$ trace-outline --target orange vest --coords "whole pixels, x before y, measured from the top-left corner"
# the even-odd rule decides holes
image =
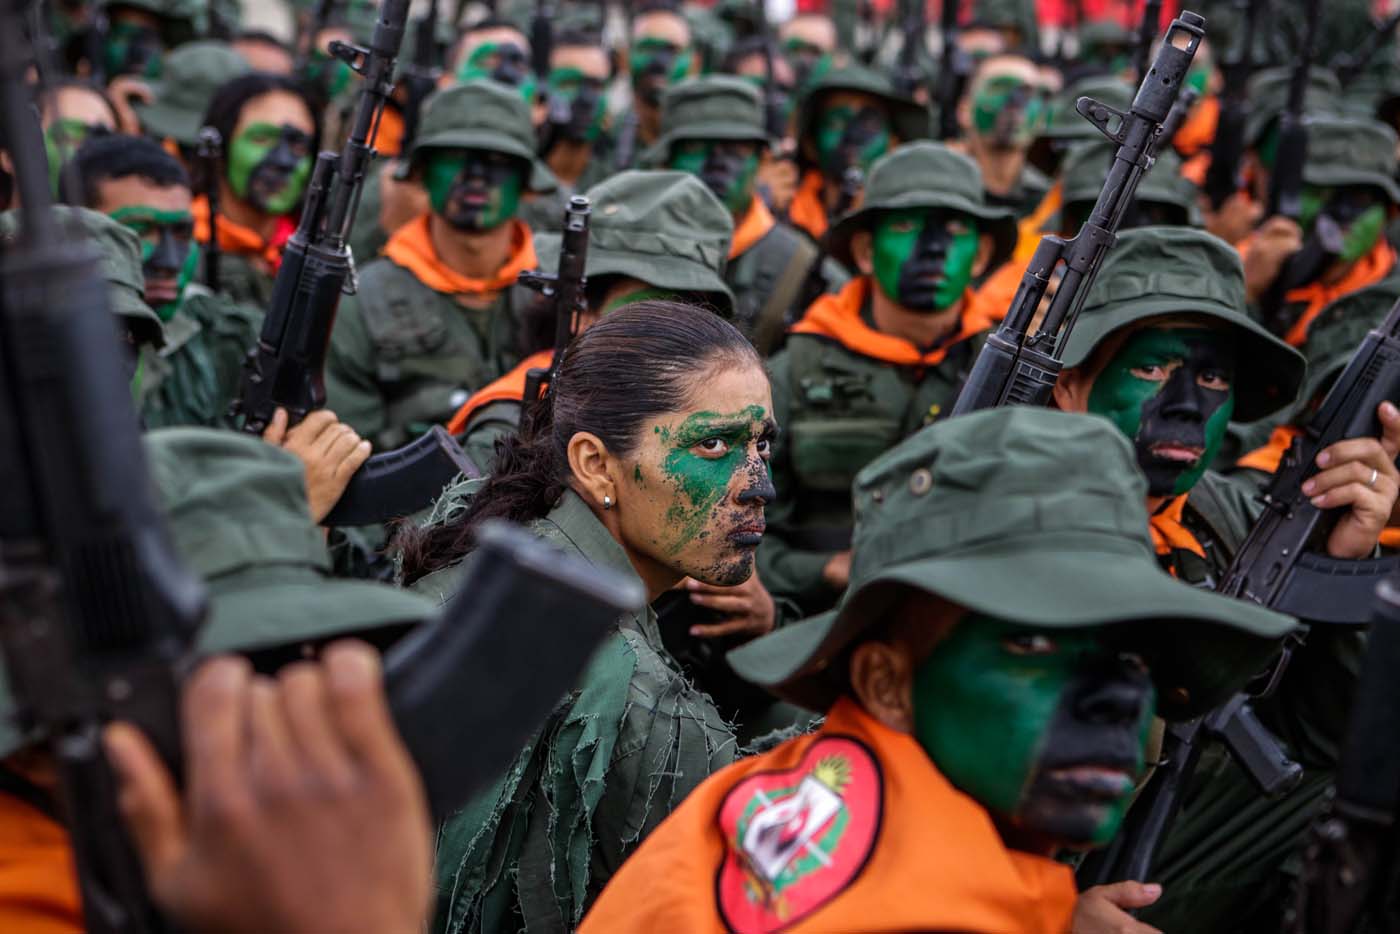
[[[286,216],[278,218],[277,226],[271,238],[265,242],[258,232],[234,222],[225,214],[219,214],[217,225],[220,250],[230,254],[260,257],[275,272],[280,265],[282,250],[296,228],[296,221]],[[194,238],[203,245],[210,241],[210,212],[207,197],[200,196],[193,199],[191,209],[195,223]]]
[[[471,417],[477,411],[491,403],[509,399],[523,401],[529,370],[537,368],[544,369],[549,367],[554,353],[551,348],[537,352],[526,358],[511,371],[472,394],[453,415],[446,425],[446,429],[450,434],[459,435],[464,432]]]
[[[15,796],[0,791],[0,930],[8,934],[80,934],[84,929],[77,878],[67,831],[51,818]]]
[[[815,240],[821,240],[828,228],[829,222],[822,196],[824,181],[820,171],[815,169],[808,169],[804,174],[788,209],[788,218],[791,223],[807,232]]]
[[[732,261],[746,252],[761,240],[775,225],[775,220],[771,212],[762,199],[755,195],[752,199],[750,208],[735,228],[728,257]]]
[[[514,284],[520,272],[534,268],[538,263],[530,228],[519,220],[513,220],[511,253],[502,268],[490,279],[476,279],[462,275],[442,262],[433,246],[429,230],[430,214],[425,213],[397,230],[384,247],[383,256],[409,271],[425,285],[437,292],[448,294],[482,295],[498,292]]]
[[[924,352],[904,338],[876,330],[864,321],[861,314],[872,281],[869,276],[858,276],[848,281],[839,292],[821,296],[812,304],[799,322],[790,329],[790,334],[810,334],[831,338],[855,353],[892,364],[906,366],[936,366],[943,361],[951,347],[988,329],[999,320],[1006,310],[989,305],[970,289],[964,293],[959,333],[936,349]]]
[[[740,934],[953,931],[981,934],[1061,934],[1068,931],[1076,895],[1071,869],[1047,858],[1006,848],[985,808],[950,785],[914,738],[881,725],[852,700],[843,698],[832,708],[821,730],[724,768],[698,787],[643,843],[608,884],[579,928],[580,934],[736,932]]]

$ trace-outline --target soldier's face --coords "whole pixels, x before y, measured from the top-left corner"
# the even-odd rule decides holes
[[[916,669],[913,676],[913,734],[948,781],[988,809],[999,823],[1054,846],[1081,848],[1105,844],[1117,832],[1142,769],[1156,694],[1141,659],[1109,649],[1086,630],[1036,630],[986,616],[967,614]]]
[[[1150,496],[1176,496],[1191,490],[1217,454],[1234,409],[1235,346],[1228,333],[1185,324],[1174,326],[1161,322],[1132,332],[1111,356],[1094,379],[1088,395],[1088,411],[1108,417],[1134,443],[1139,464],[1147,477]]]
[[[1370,252],[1384,233],[1388,217],[1388,198],[1381,191],[1363,186],[1327,187],[1304,185],[1301,198],[1302,209],[1299,222],[1306,234],[1323,248],[1323,254],[1330,260],[1339,260],[1346,264],[1354,263]],[[1314,270],[1314,278],[1324,270]]]
[[[191,211],[191,191],[182,185],[158,186],[138,175],[101,181],[95,207],[135,232],[141,240],[146,302],[166,321],[173,316],[186,286],[193,278],[199,257],[193,236],[194,220]]]
[[[282,215],[290,213],[300,201],[311,173],[313,158],[312,147],[315,124],[303,101],[295,94],[279,90],[260,95],[247,102],[242,109],[229,150],[227,174],[230,186],[234,194],[265,214]]]
[[[139,9],[124,8],[112,15],[103,50],[103,64],[109,78],[121,75],[136,75],[147,78],[160,78],[164,46],[159,30],[160,21],[153,14]]]
[[[66,87],[60,89],[47,100],[43,112],[44,143],[50,172],[51,190],[57,193],[61,168],[88,138],[116,132],[116,124],[112,111],[97,91],[79,87]]]
[[[498,152],[469,150],[433,150],[426,161],[424,172],[424,184],[428,192],[432,210],[456,229],[471,232],[495,229],[515,217],[524,185],[526,169],[518,159]]]
[[[768,378],[760,366],[746,363],[718,369],[705,368],[703,380],[690,394],[695,403],[682,410],[666,413],[644,424],[637,450],[621,465],[617,509],[624,544],[634,556],[669,572],[717,585],[737,585],[748,579],[765,529],[764,508],[774,497],[769,464],[771,440],[776,433]]]
[[[876,223],[872,241],[874,275],[878,286],[887,297],[906,309],[923,312],[939,311],[950,307],[963,296],[975,273],[981,249],[981,237],[974,218],[934,209],[907,209],[883,213]]]
[[[725,205],[733,216],[739,217],[749,210],[760,162],[760,145],[752,141],[686,140],[676,143],[672,148],[669,167],[698,176]]]
[[[889,116],[882,104],[872,96],[851,92],[836,92],[826,96],[821,105],[814,125],[814,140],[817,157],[823,173],[828,179],[839,180],[848,168],[855,167],[867,172],[871,164],[893,147],[893,136]]]
[[[628,54],[628,64],[633,92],[639,102],[652,107],[658,107],[665,89],[679,82],[690,74],[693,58],[690,50],[691,38],[689,27],[684,17],[664,10],[638,15],[634,22],[633,35]]]
[[[552,67],[547,79],[549,112],[548,118],[562,138],[575,142],[594,143],[602,134],[606,118],[606,83],[608,76],[608,62],[600,49],[571,47],[559,50],[553,57]]]
[[[1037,131],[1045,121],[1045,103],[1038,86],[1039,73],[1028,61],[1021,64],[1009,64],[981,77],[972,95],[972,122],[974,134],[994,149],[1010,150],[1028,147]]]
[[[533,102],[536,94],[536,79],[530,67],[529,45],[524,36],[511,29],[487,30],[479,36],[473,36],[465,50],[457,75],[460,82],[486,78],[519,89],[522,96],[527,102]]]

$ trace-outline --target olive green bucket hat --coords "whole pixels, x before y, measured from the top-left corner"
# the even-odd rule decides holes
[[[1290,422],[1301,420],[1312,400],[1341,373],[1370,331],[1379,326],[1396,302],[1400,300],[1400,281],[1386,279],[1381,282],[1348,294],[1332,302],[1311,324],[1302,350],[1308,361],[1307,374]]]
[[[993,237],[995,248],[987,269],[993,269],[1009,258],[1016,245],[1018,233],[1014,211],[986,204],[981,171],[972,159],[941,144],[928,141],[916,141],[901,146],[877,160],[871,167],[860,208],[839,218],[826,237],[829,254],[840,263],[855,268],[849,242],[856,231],[870,229],[880,212],[910,208],[940,208],[960,212],[976,219],[981,229]]]
[[[765,129],[764,105],[758,90],[745,79],[729,75],[712,75],[686,80],[666,90],[662,100],[660,138],[641,157],[641,165],[655,168],[664,167],[669,159],[671,148],[677,142],[692,140],[754,142],[766,146],[771,142]]]
[[[476,79],[438,91],[427,100],[420,129],[409,154],[410,162],[417,163],[430,149],[478,149],[506,154],[524,161],[531,166],[528,189],[535,192],[553,192],[558,186],[557,180],[536,154],[536,137],[529,106],[515,90],[488,79]]]
[[[1062,202],[1066,205],[1095,203],[1100,195],[1118,148],[1116,144],[1101,137],[1098,141],[1085,142],[1075,146],[1067,153],[1061,166]],[[1183,223],[1199,227],[1202,221],[1197,199],[1197,188],[1180,174],[1182,162],[1176,153],[1168,148],[1158,154],[1152,166],[1142,179],[1135,195],[1137,202],[1171,206],[1179,210]],[[1047,228],[1047,232],[1059,229],[1060,225],[1057,217]]]
[[[252,70],[248,62],[227,43],[213,40],[202,40],[184,44],[171,52],[164,59],[161,80],[153,86],[154,98],[150,103],[137,102],[133,105],[144,130],[151,136],[174,139],[179,144],[192,147],[198,143],[198,134],[209,105],[217,91],[226,83]]]
[[[1163,315],[1197,315],[1228,326],[1238,340],[1234,417],[1246,423],[1283,409],[1295,399],[1306,367],[1302,356],[1247,316],[1242,267],[1237,252],[1222,240],[1207,233],[1187,227],[1144,227],[1122,233],[1105,259],[1064,350],[1063,363],[1066,368],[1081,366],[1108,335],[1137,322]]]
[[[834,92],[845,91],[868,94],[882,102],[889,109],[893,131],[901,143],[926,138],[929,134],[930,115],[928,109],[896,93],[889,79],[885,75],[859,65],[849,64],[829,70],[806,86],[797,105],[796,138],[799,142],[799,162],[805,162],[801,144],[812,132],[818,109],[824,97]]]
[[[416,595],[385,584],[333,578],[323,533],[310,518],[302,463],[295,456],[244,433],[196,428],[171,428],[150,432],[145,439],[152,476],[177,552],[192,570],[206,580],[211,612],[196,641],[199,652],[251,651],[412,624],[433,615],[434,604]]]
[[[1288,66],[1261,70],[1252,76],[1247,86],[1246,98],[1251,104],[1246,120],[1245,144],[1252,148],[1262,145],[1266,133],[1274,127],[1286,108],[1293,68]],[[1335,74],[1329,69],[1314,65],[1310,70],[1304,96],[1303,114],[1334,113],[1341,109],[1341,89]]]
[[[614,175],[586,192],[592,206],[585,274],[593,282],[605,276],[628,276],[658,288],[680,292],[703,293],[726,318],[733,313],[733,296],[723,277],[733,230],[732,215],[704,183],[690,173],[668,170],[629,170]],[[537,250],[545,268],[550,268],[546,250],[557,258],[559,236],[541,235]]]
[[[1308,153],[1303,172],[1305,183],[1312,185],[1329,187],[1350,186],[1369,186],[1383,190],[1393,204],[1400,204],[1400,188],[1395,179],[1397,167],[1397,137],[1395,131],[1376,120],[1314,115],[1305,120],[1309,133]]]
[[[827,710],[844,689],[844,665],[833,663],[883,616],[903,588],[931,593],[969,610],[1039,629],[1111,628],[1115,640],[1146,658],[1159,689],[1159,711],[1165,716],[1186,716],[1210,708],[1239,688],[1270,656],[1277,640],[1296,627],[1291,618],[1181,583],[1160,568],[1149,535],[1145,485],[1130,444],[1106,418],[1016,405],[949,419],[925,428],[872,462],[857,475],[853,490],[856,520],[848,591],[837,610],[784,628],[728,653],[737,674],[795,703],[817,710]]]

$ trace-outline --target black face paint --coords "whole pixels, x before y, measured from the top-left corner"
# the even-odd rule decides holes
[[[435,158],[429,161],[426,180],[432,206],[450,225],[459,230],[474,231],[493,229],[513,217],[516,211],[524,174],[518,160],[504,154],[481,150],[466,150],[458,157]],[[458,168],[454,176],[450,174],[454,164]]]
[[[1374,244],[1375,237],[1362,232],[1359,220],[1370,211],[1381,216],[1387,201],[1379,192],[1363,187],[1343,187],[1335,190],[1325,199],[1304,196],[1304,215],[1300,220],[1306,232],[1302,247],[1286,263],[1281,273],[1285,292],[1306,285],[1318,280],[1338,259],[1357,260]],[[1360,235],[1360,241],[1354,244],[1348,240],[1353,230]],[[1384,222],[1382,216],[1371,219]]]
[[[311,136],[288,124],[282,124],[275,142],[248,173],[244,196],[258,210],[271,214],[283,214],[292,209],[300,198],[310,167]],[[235,192],[239,193],[235,182]]]
[[[841,180],[851,166],[866,169],[877,159],[888,151],[891,143],[889,121],[884,111],[880,107],[867,106],[861,108],[842,122],[844,108],[838,108],[820,121],[816,131],[816,143],[823,174],[830,180]]]
[[[944,275],[949,251],[954,239],[944,218],[935,215],[926,221],[909,258],[900,269],[897,288],[897,301],[907,309],[932,312],[938,310],[935,297],[939,277]]]
[[[158,227],[158,238],[150,254],[143,265],[143,270],[158,274],[178,274],[186,262],[193,242],[189,236],[177,237],[175,231],[169,226]]]
[[[514,43],[503,43],[498,47],[496,64],[490,73],[491,79],[511,87],[522,87],[530,75],[530,60],[525,50]]]
[[[604,82],[594,78],[582,78],[579,83],[577,92],[570,101],[557,96],[551,97],[551,121],[556,122],[560,138],[574,142],[591,142],[597,138],[600,122],[600,103],[604,95]],[[556,121],[556,114],[563,119]]]

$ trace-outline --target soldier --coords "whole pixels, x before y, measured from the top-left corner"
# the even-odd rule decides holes
[[[607,110],[607,86],[612,76],[612,64],[598,37],[579,31],[569,31],[556,36],[550,59],[550,71],[547,78],[548,111],[545,126],[547,138],[541,149],[543,159],[561,184],[561,189],[584,191],[611,175],[612,141]]]
[[[493,81],[477,81],[438,92],[428,105],[407,163],[412,176],[428,194],[431,209],[395,232],[380,258],[360,269],[358,292],[341,303],[327,358],[327,401],[346,421],[382,448],[396,447],[431,424],[446,421],[471,393],[505,373],[520,360],[522,298],[511,295],[518,274],[538,266],[531,230],[516,215],[523,192],[552,190],[553,179],[536,157],[528,107],[518,94]]]
[[[981,171],[989,203],[1012,208],[1019,218],[1029,214],[1040,204],[1050,186],[1050,181],[1027,161],[1028,150],[1047,117],[1040,91],[1041,79],[1035,64],[1019,54],[1003,54],[986,58],[978,65],[959,108],[959,118],[969,153],[977,162]]]
[[[764,127],[764,107],[759,95],[747,82],[731,76],[711,76],[685,81],[669,90],[663,100],[661,137],[643,161],[697,175],[724,204],[735,222],[724,278],[734,293],[736,305],[735,324],[753,341],[760,354],[767,355],[778,343],[785,328],[818,295],[844,283],[848,277],[835,262],[820,263],[821,254],[810,241],[776,219],[754,189],[762,166],[770,161],[770,140]]]
[[[617,169],[633,168],[645,150],[656,142],[660,135],[661,101],[665,89],[698,72],[698,61],[693,47],[691,27],[684,16],[663,0],[657,0],[641,7],[632,21],[629,47],[626,58],[632,94],[632,105],[618,128],[614,163]]]
[[[196,0],[105,0],[101,4],[108,24],[104,38],[102,69],[108,79],[129,75],[152,79],[161,77],[164,53],[168,50],[197,36],[197,21],[202,5]]]
[[[249,73],[224,84],[214,95],[201,123],[217,130],[221,139],[220,215],[216,221],[221,253],[218,288],[235,301],[265,308],[270,303],[273,279],[285,244],[295,229],[299,206],[309,179],[321,136],[320,114],[298,82],[285,76]],[[206,245],[210,240],[209,201],[201,196],[193,201],[197,241]]]
[[[850,590],[840,609],[782,629],[730,653],[734,668],[759,685],[827,716],[821,729],[725,769],[707,781],[637,849],[587,915],[580,931],[950,931],[1049,934],[1068,930],[1077,897],[1070,868],[1051,858],[1057,850],[1100,846],[1114,835],[1145,767],[1148,730],[1154,710],[1185,717],[1234,689],[1294,625],[1288,617],[1185,587],[1155,566],[1139,502],[1146,491],[1130,446],[1102,419],[1013,406],[947,421],[915,435],[863,470],[854,486],[857,516]],[[1218,665],[1202,665],[1191,653],[1202,642],[1213,647]]]
[[[931,141],[902,146],[873,166],[862,208],[841,219],[828,237],[833,257],[861,271],[838,294],[820,297],[789,334],[787,345],[770,361],[776,413],[784,432],[774,450],[773,472],[780,499],[770,513],[770,533],[759,556],[762,579],[775,595],[793,599],[809,614],[829,608],[845,588],[850,556],[850,485],[858,469],[938,416],[951,404],[975,356],[979,336],[1006,312],[1005,307],[988,308],[971,289],[972,280],[1007,259],[1015,242],[1015,223],[1009,211],[984,204],[977,165],[966,157]]]
[[[835,24],[830,16],[820,12],[799,9],[793,17],[778,25],[778,40],[781,53],[793,69],[795,89],[800,95],[809,83],[822,79],[832,66],[837,47],[837,33]]]
[[[491,18],[475,24],[464,32],[453,59],[457,63],[452,72],[458,84],[487,78],[516,89],[527,103],[534,104],[536,97],[536,78],[530,67],[530,43],[518,27],[509,21]]]
[[[774,431],[767,378],[757,354],[738,331],[713,312],[658,299],[607,314],[570,344],[548,398],[533,415],[531,435],[506,440],[493,474],[467,502],[444,501],[429,526],[407,536],[403,557],[404,578],[421,592],[444,599],[457,588],[476,523],[492,517],[527,523],[540,536],[599,565],[638,575],[651,601],[686,577],[729,587],[748,580],[773,491],[765,463]],[[738,755],[733,733],[706,694],[691,685],[665,650],[651,608],[619,619],[576,687],[498,785],[450,820],[439,835],[437,931],[496,931],[522,924],[548,930],[571,929],[625,855],[709,773]]]
[[[119,123],[117,114],[112,104],[103,92],[85,82],[75,79],[66,79],[46,88],[41,100],[41,121],[50,176],[51,190],[57,194],[62,167],[88,138],[117,132]]]
[[[206,113],[215,94],[223,85],[253,70],[248,62],[228,44],[212,40],[187,43],[167,56],[162,79],[154,85],[152,100],[133,104],[144,133],[162,141],[172,141],[177,146],[186,165],[190,165]]]
[[[859,204],[858,199],[873,163],[900,143],[927,136],[927,112],[909,100],[897,96],[886,76],[853,65],[829,70],[808,82],[798,105],[795,135],[798,147],[798,165],[803,174],[788,211],[790,222],[820,243],[832,220],[840,217]]]

